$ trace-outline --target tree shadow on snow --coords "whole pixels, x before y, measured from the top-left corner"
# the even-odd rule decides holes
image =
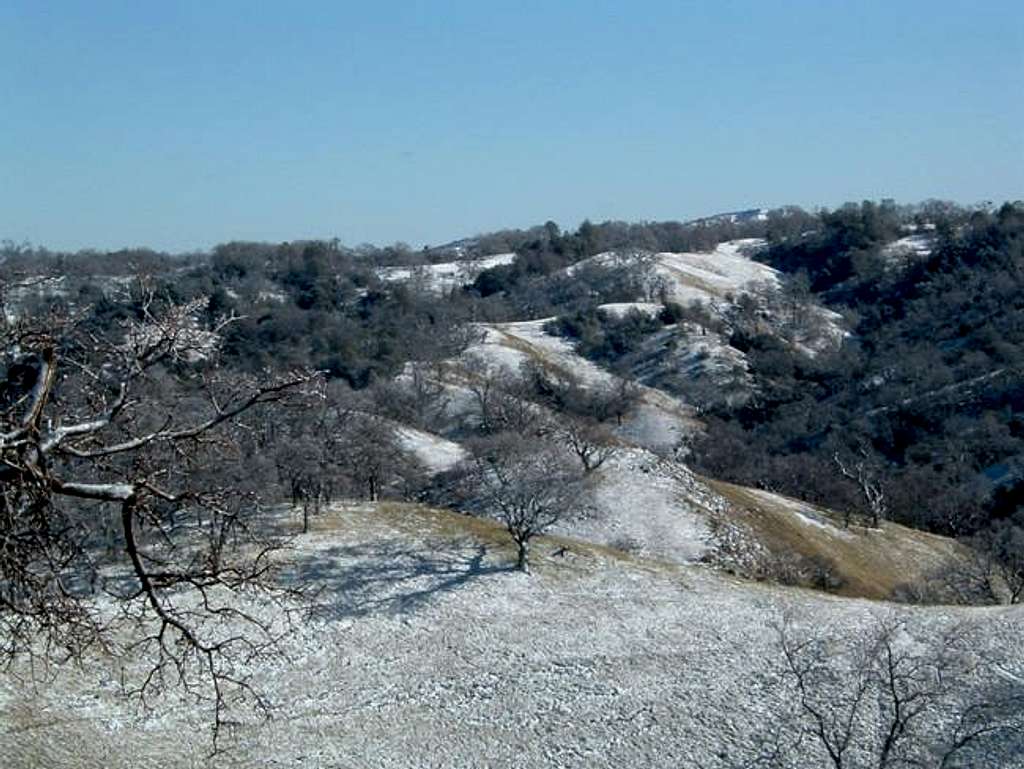
[[[381,614],[399,615],[412,613],[439,596],[453,591],[480,577],[514,570],[513,566],[484,564],[487,546],[477,544],[471,552],[460,550],[425,552],[392,542],[330,547],[301,558],[289,572],[289,578],[302,585],[310,585],[320,591],[311,613],[326,620]]]

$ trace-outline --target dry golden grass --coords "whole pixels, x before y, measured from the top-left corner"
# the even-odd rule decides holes
[[[415,503],[383,501],[382,502],[337,506],[325,514],[311,520],[311,531],[325,533],[344,530],[378,536],[386,530],[446,547],[461,544],[484,545],[492,556],[513,566],[516,559],[516,547],[501,523],[497,521]],[[679,576],[683,570],[679,565],[656,559],[640,557],[616,548],[556,535],[543,535],[535,538],[531,546],[531,570],[544,575],[569,577],[573,574],[590,573],[596,568],[615,564],[626,565],[631,569],[664,576]],[[553,555],[564,548],[572,557],[561,557]]]
[[[878,530],[853,525],[842,530],[842,519],[833,512],[813,507],[818,518],[831,524],[823,527],[807,524],[789,509],[750,489],[719,481],[705,480],[708,484],[745,513],[741,521],[748,524],[759,541],[776,554],[794,553],[824,561],[843,582],[835,591],[839,595],[877,599],[889,599],[898,585],[926,580],[945,566],[953,565],[967,555],[964,548],[951,539],[915,530],[890,522],[884,522]]]
[[[882,600],[891,598],[897,585],[922,581],[967,556],[965,549],[953,540],[885,521],[878,530],[855,525],[843,530],[841,518],[835,512],[813,507],[814,517],[828,525],[818,526],[807,523],[782,501],[754,490],[725,482],[703,479],[735,507],[736,522],[746,526],[754,537],[771,552],[784,558],[793,554],[825,564],[841,583],[833,592],[841,596]],[[342,504],[311,521],[313,532],[347,531],[358,536],[368,535],[378,537],[390,531],[399,536],[416,538],[430,547],[445,548],[460,545],[485,545],[493,563],[515,564],[515,546],[502,525],[496,521],[418,504],[387,501],[374,504]],[[550,535],[535,538],[531,550],[531,570],[548,577],[569,578],[616,565],[671,578],[682,578],[685,567],[570,538]],[[564,547],[572,557],[555,556]]]
[[[519,352],[525,355],[540,365],[544,370],[552,375],[564,378],[571,377],[572,373],[568,369],[552,359],[551,355],[545,350],[520,337],[508,333],[500,329],[496,329],[501,336],[500,345]]]
[[[662,264],[661,267],[671,274],[676,281],[682,285],[691,287],[708,293],[713,296],[721,296],[723,293],[721,289],[697,277],[686,271],[671,265]]]

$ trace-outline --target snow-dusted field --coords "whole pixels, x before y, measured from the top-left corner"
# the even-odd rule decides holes
[[[990,649],[1020,649],[1024,626],[1020,610],[904,609],[738,582],[704,569],[637,560],[592,547],[571,545],[563,558],[551,555],[559,541],[539,543],[532,577],[507,570],[511,555],[497,536],[480,529],[460,533],[451,515],[350,506],[318,521],[297,552],[297,576],[323,586],[317,613],[285,640],[288,660],[267,660],[257,669],[257,681],[277,708],[271,722],[244,722],[226,734],[227,753],[208,759],[207,712],[169,695],[152,714],[140,714],[118,698],[121,660],[94,661],[85,671],[61,673],[53,682],[32,686],[5,673],[0,679],[0,751],[6,769],[37,767],[566,767],[739,767],[756,755],[778,731],[774,720],[784,709],[773,686],[777,656],[768,627],[786,609],[814,629],[869,627],[875,617],[898,611],[915,633],[934,634],[961,620],[976,623]],[[808,768],[826,765],[809,741],[799,753]]]
[[[405,425],[396,427],[399,439],[405,449],[413,453],[426,470],[434,474],[443,472],[450,469],[467,456],[467,452],[458,444],[436,435]]]
[[[626,548],[637,553],[676,563],[698,562],[714,544],[709,526],[709,509],[722,503],[711,490],[703,487],[685,467],[662,459],[642,449],[623,449],[592,474],[590,493],[586,501],[590,510],[583,519],[563,523],[558,530],[586,541]]]

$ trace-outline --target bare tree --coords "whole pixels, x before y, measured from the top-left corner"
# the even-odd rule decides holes
[[[968,541],[974,553],[973,567],[982,574],[993,595],[1007,603],[1016,604],[1024,600],[1024,528],[1013,520],[996,522],[974,536]]]
[[[472,394],[478,411],[480,432],[485,434],[497,431],[498,418],[496,402],[500,395],[501,382],[510,376],[510,372],[503,370],[495,370],[482,356],[471,355],[466,357],[465,366],[468,388]]]
[[[481,357],[470,357],[466,364],[469,388],[474,397],[479,415],[479,431],[484,434],[493,434],[513,430],[521,433],[543,431],[544,416],[539,406],[531,401],[530,383],[524,382],[524,374],[532,368],[528,364],[516,372],[501,366],[493,366]]]
[[[287,414],[289,423],[281,428],[287,439],[277,441],[275,459],[279,480],[289,495],[293,505],[302,509],[304,532],[308,531],[309,519],[341,495],[359,496],[374,502],[389,492],[406,497],[418,490],[426,478],[426,471],[414,453],[403,444],[398,425],[375,412],[380,392],[353,392],[338,383],[330,383],[320,403],[295,414]]]
[[[574,418],[570,417],[566,421],[562,434],[567,445],[580,461],[583,468],[584,473],[588,474],[599,468],[617,452],[618,448],[615,442],[615,438],[607,428],[601,424],[585,418],[578,417]]]
[[[865,444],[860,443],[855,450],[846,453],[845,457],[841,451],[833,452],[833,461],[840,474],[855,484],[867,508],[871,526],[876,529],[883,519],[887,518],[889,506],[884,470]],[[848,526],[850,522],[849,511],[844,517],[844,526]]]
[[[789,721],[773,726],[773,731],[795,730],[797,745],[808,741],[820,749],[827,764],[837,769],[913,766],[941,768],[996,765],[1021,747],[1024,733],[1024,688],[1014,676],[1007,677],[999,661],[979,656],[980,639],[965,625],[928,639],[913,637],[905,621],[891,617],[880,620],[873,631],[855,638],[800,631],[788,616],[773,625],[782,662],[781,682],[796,706]],[[788,757],[774,751],[770,759],[775,766],[808,765],[806,747],[795,757],[791,746]]]
[[[226,595],[246,588],[274,592],[271,555],[276,546],[250,525],[258,498],[236,485],[250,433],[239,428],[243,419],[300,392],[316,393],[317,375],[305,372],[260,379],[223,375],[216,364],[220,332],[232,317],[205,327],[201,320],[202,299],[177,306],[145,286],[136,296],[135,317],[102,334],[63,314],[20,319],[4,314],[0,322],[0,360],[4,382],[0,410],[0,633],[8,656],[58,649],[75,658],[94,644],[113,644],[113,628],[97,607],[91,589],[98,580],[91,545],[95,532],[106,525],[104,508],[115,507],[119,539],[131,588],[122,588],[124,575],[102,587],[122,606],[122,617],[136,629],[133,648],[152,664],[134,691],[143,700],[170,680],[213,700],[215,739],[226,708],[238,698],[263,709],[265,705],[245,674],[245,661],[273,645],[275,635],[266,623],[223,600]]]
[[[557,445],[511,433],[504,433],[478,441],[472,447],[474,456],[464,465],[467,505],[501,521],[517,546],[517,568],[528,573],[531,541],[559,522],[577,513],[580,495],[580,474],[568,464],[564,451]]]
[[[348,412],[325,398],[318,408],[305,409],[300,413],[288,414],[289,422],[282,429],[288,439],[277,441],[274,457],[279,481],[286,487],[293,506],[302,507],[302,533],[308,533],[310,516],[319,514],[334,498],[344,485],[348,453],[342,437],[342,429]]]
[[[609,389],[602,391],[600,396],[607,405],[605,409],[608,414],[615,419],[617,424],[621,426],[625,417],[637,406],[641,399],[641,390],[639,385],[623,372]]]
[[[528,360],[520,368],[520,379],[525,384],[524,396],[536,399],[552,410],[601,423],[607,422],[614,418],[620,426],[624,417],[636,406],[641,396],[640,388],[624,370],[613,381],[596,385],[586,385],[574,372],[564,369],[555,370],[535,360]]]
[[[446,368],[444,362],[428,363],[412,362],[407,367],[407,377],[403,383],[410,405],[412,416],[410,423],[427,430],[436,430],[445,419],[451,400],[445,386]]]
[[[344,463],[351,488],[371,501],[378,501],[388,488],[397,485],[405,492],[418,486],[425,474],[424,468],[412,452],[403,445],[396,426],[386,418],[363,412],[351,413],[338,439],[345,447]]]
[[[302,533],[308,533],[311,515],[319,514],[332,500],[334,487],[328,474],[328,466],[324,460],[325,456],[321,445],[310,435],[298,435],[286,445],[280,446],[274,457],[279,479],[288,489],[290,500],[293,506],[302,507]]]

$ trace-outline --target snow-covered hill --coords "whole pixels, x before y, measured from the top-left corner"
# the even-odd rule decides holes
[[[695,301],[714,303],[722,301],[726,296],[753,289],[759,284],[775,286],[779,280],[777,271],[750,258],[750,254],[763,247],[764,241],[757,239],[746,239],[722,243],[711,252],[656,253],[636,252],[605,252],[579,262],[564,270],[570,276],[591,265],[624,270],[640,270],[646,293],[652,298],[663,295],[669,300],[685,305]]]
[[[764,306],[767,299],[775,296],[784,283],[784,276],[773,268],[752,258],[766,245],[762,239],[742,239],[721,243],[711,252],[656,253],[636,252],[609,252],[597,255],[567,268],[564,274],[573,275],[591,265],[631,272],[638,276],[643,292],[634,304],[622,303],[605,306],[611,314],[622,315],[633,306],[639,311],[650,314],[657,305],[655,300],[675,302],[684,306],[699,302],[718,317],[727,318],[734,309],[739,298],[744,295],[754,298],[766,327],[781,333],[787,321],[778,310]],[[814,329],[813,337],[798,329],[792,341],[804,351],[812,355],[838,344],[847,333],[839,314],[814,304],[809,310],[815,322],[804,324]]]
[[[660,253],[655,255],[657,275],[662,279],[668,298],[681,304],[687,304],[694,301],[717,302],[740,292],[756,290],[759,284],[774,287],[779,284],[779,275],[773,268],[750,259],[750,255],[764,245],[763,240],[747,239],[722,243],[711,253]]]
[[[516,376],[524,365],[530,362],[538,363],[554,374],[574,377],[583,387],[613,389],[620,385],[621,379],[578,354],[571,343],[546,331],[545,327],[552,318],[529,321],[482,325],[482,340],[465,351],[462,359],[482,362],[493,370],[503,371],[509,376]],[[640,385],[638,404],[616,429],[617,433],[630,442],[661,454],[670,454],[700,426],[691,407],[662,391]]]
[[[588,477],[584,516],[560,523],[559,532],[588,542],[617,547],[674,563],[705,561],[747,576],[772,579],[782,578],[810,586],[823,574],[830,575],[829,588],[884,599],[904,582],[925,581],[963,556],[952,541],[886,523],[883,532],[841,527],[839,515],[761,492],[698,478],[682,463],[688,438],[702,427],[692,409],[657,388],[640,386],[639,399],[620,424],[610,425],[618,444],[617,453]],[[585,388],[616,388],[621,381],[615,375],[580,357],[566,340],[547,333],[541,320],[483,326],[483,338],[448,367],[447,393],[451,428],[442,436],[402,427],[400,437],[432,473],[443,472],[467,455],[458,444],[466,424],[479,424],[479,404],[470,380],[487,373],[507,385],[531,362],[543,366],[552,376],[571,375]],[[560,415],[531,404],[556,431]],[[711,366],[714,359],[710,357],[692,365]],[[819,530],[807,527],[818,522]]]
[[[715,546],[710,517],[726,508],[725,501],[680,464],[664,460],[642,449],[623,448],[590,476],[585,514],[581,518],[560,524],[558,531],[578,539],[611,546],[674,563],[693,563],[701,561]]]
[[[275,711],[266,723],[235,712],[217,755],[210,756],[209,710],[173,689],[148,712],[121,700],[122,682],[132,682],[143,670],[131,656],[91,652],[85,664],[32,684],[28,665],[0,672],[0,751],[5,769],[177,767],[475,767],[728,769],[747,764],[777,743],[787,744],[799,735],[789,717],[795,704],[779,675],[781,656],[771,626],[788,616],[795,632],[857,637],[872,633],[880,621],[902,621],[907,642],[934,639],[956,627],[968,627],[981,674],[1024,678],[1024,615],[1018,610],[914,609],[832,597],[740,581],[700,568],[677,566],[557,538],[538,543],[532,577],[508,570],[511,554],[500,529],[484,521],[416,507],[383,504],[343,506],[313,521],[313,531],[295,542],[292,575],[320,586],[316,611],[284,636],[280,656],[260,658],[251,665],[256,682]],[[806,736],[789,766],[827,766],[820,744]],[[1009,740],[1003,752],[981,766],[1021,767],[1021,756]],[[267,619],[275,610],[242,599],[240,606]],[[832,665],[842,665],[842,648],[833,648]],[[882,719],[879,710],[865,709],[866,717]]]

